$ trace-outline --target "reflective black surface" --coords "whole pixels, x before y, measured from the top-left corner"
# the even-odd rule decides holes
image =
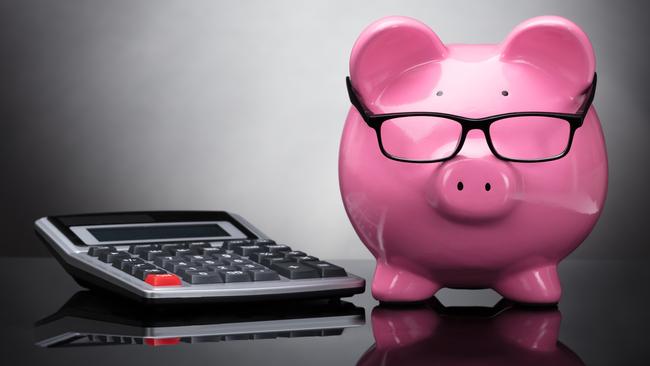
[[[242,305],[217,305],[148,309],[120,299],[83,290],[51,258],[0,258],[0,271],[3,281],[0,346],[4,364],[50,364],[83,365],[148,364],[363,365],[408,365],[429,364],[452,365],[521,365],[645,365],[649,363],[648,328],[650,324],[649,269],[644,262],[568,260],[559,267],[565,293],[559,307],[523,308],[500,300],[499,296],[488,290],[472,291],[443,290],[431,302],[410,306],[379,306],[368,292],[339,302],[283,303],[261,303]],[[373,262],[335,260],[352,272],[371,279]]]

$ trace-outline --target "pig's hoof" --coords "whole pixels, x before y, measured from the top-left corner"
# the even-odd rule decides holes
[[[545,305],[556,304],[560,300],[561,294],[561,287],[555,264],[536,268],[512,274],[508,274],[501,278],[493,288],[504,297],[513,301],[526,304]]]
[[[415,274],[411,272],[384,264],[378,263],[376,268],[372,286],[372,294],[375,299],[384,302],[411,302],[422,301],[431,298],[441,287],[431,280]]]

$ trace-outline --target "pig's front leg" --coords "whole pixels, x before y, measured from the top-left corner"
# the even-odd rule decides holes
[[[525,270],[506,273],[501,276],[494,286],[494,289],[504,297],[516,302],[532,304],[554,304],[559,301],[561,294],[561,287],[557,271],[557,264],[551,265],[544,265]]]
[[[376,300],[387,302],[412,302],[425,300],[430,298],[442,287],[437,283],[430,279],[401,268],[386,263],[378,262],[376,268],[372,285],[372,293]]]

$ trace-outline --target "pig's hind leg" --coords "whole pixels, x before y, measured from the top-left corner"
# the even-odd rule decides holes
[[[385,263],[378,262],[375,271],[372,287],[372,295],[378,300],[384,302],[411,302],[422,301],[430,298],[442,287],[437,283],[430,279],[401,268]]]
[[[561,294],[561,287],[557,271],[557,266],[554,264],[539,266],[526,270],[502,274],[493,287],[493,288],[504,297],[515,302],[544,305],[549,304],[555,304],[559,301]]]

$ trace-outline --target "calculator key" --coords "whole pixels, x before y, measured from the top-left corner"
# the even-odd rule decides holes
[[[286,259],[280,256],[278,257],[268,257],[263,259],[261,263],[263,265],[269,267],[271,267],[273,263],[278,262],[282,262],[286,261]]]
[[[265,264],[262,262],[266,259],[271,258],[283,258],[283,255],[280,253],[262,252],[258,252],[260,253],[253,253],[250,257],[252,260],[258,263]]]
[[[190,265],[190,262],[180,259],[176,257],[172,257],[173,259],[166,262],[162,267],[167,270],[173,272],[173,266],[177,264],[186,265]]]
[[[166,252],[159,249],[153,249],[146,251],[142,257],[146,260],[150,261],[154,261],[156,257],[161,256],[165,256],[169,255]]]
[[[252,269],[244,271],[250,276],[253,281],[260,281],[281,280],[277,272],[269,269],[261,268],[263,269]]]
[[[180,256],[186,254],[193,254],[195,253],[192,249],[180,247],[174,247],[176,248],[172,248],[165,250],[172,255],[176,256]]]
[[[157,267],[143,261],[141,262],[136,262],[126,263],[122,265],[121,270],[129,274],[134,275],[135,271],[139,268],[152,269],[158,269]]]
[[[131,258],[131,256],[129,253],[121,251],[115,251],[117,252],[113,252],[103,253],[98,256],[98,259],[103,262],[108,263],[112,263],[113,260],[117,258]]]
[[[87,254],[94,257],[97,257],[103,253],[116,252],[118,251],[114,247],[106,246],[94,246],[90,248],[89,249],[87,253]]]
[[[231,259],[223,260],[223,262],[229,265],[236,266],[246,264],[254,264],[256,263],[252,261],[247,259],[241,258],[233,258]]]
[[[319,261],[319,258],[312,256],[306,255],[308,256],[296,257],[295,257],[291,259],[299,263],[311,261]]]
[[[279,261],[281,262],[276,262],[270,267],[281,275],[288,278],[293,279],[318,278],[320,277],[319,272],[313,268],[301,263],[298,263],[290,261]]]
[[[202,269],[201,267],[191,266],[184,266],[176,269],[176,271],[174,272],[176,275],[183,276],[186,272],[197,271],[201,271]]]
[[[126,264],[130,264],[145,263],[142,259],[138,258],[117,258],[112,261],[112,266],[121,270],[124,270],[123,267]]]
[[[205,248],[198,248],[197,252],[202,255],[207,256],[215,254],[225,253],[225,250],[221,248],[207,247]]]
[[[95,253],[97,253],[96,258],[103,262],[107,262],[108,260],[108,255],[112,253],[116,253],[120,252],[118,250],[114,248],[109,248],[111,249],[107,251],[105,250],[99,250]],[[90,256],[90,251],[92,248],[88,252]]]
[[[195,270],[189,271],[189,270],[184,272],[181,276],[184,281],[193,284],[206,284],[219,283],[223,282],[222,278],[219,273],[215,272],[210,272],[199,270]]]
[[[144,262],[146,263],[138,263],[131,265],[130,271],[126,273],[129,273],[134,276],[138,277],[142,277],[142,271],[143,271],[147,269],[161,269],[149,263]],[[126,272],[126,268],[122,269]]]
[[[157,256],[154,260],[154,262],[156,265],[164,268],[166,263],[177,259],[176,257],[170,256]]]
[[[307,256],[307,254],[301,251],[288,251],[290,252],[285,252],[283,253],[286,259],[292,259],[295,257],[300,257]]]
[[[240,270],[229,270],[225,271],[218,271],[218,272],[221,276],[224,282],[228,283],[233,282],[250,282],[251,280],[250,276],[245,272]]]
[[[257,264],[253,262],[254,263],[249,263],[235,266],[240,270],[248,270],[263,269],[267,269],[267,268],[261,265]]]
[[[210,244],[206,242],[192,242],[188,244],[189,249],[200,250],[198,249],[202,248],[210,247]]]
[[[205,268],[210,270],[213,271],[235,271],[240,269],[234,266],[224,265],[206,265]]]
[[[226,253],[222,254],[216,254],[211,257],[222,262],[226,262],[233,259],[239,258],[241,257],[235,254],[229,254]]]
[[[263,245],[262,247],[266,249],[265,251],[274,253],[281,252],[290,252],[291,248],[286,245],[275,244],[271,245]]]
[[[210,265],[219,265],[223,263],[216,260],[210,259],[206,259],[204,260],[197,260],[191,261],[191,263],[193,266],[197,266],[206,267]]]
[[[171,272],[175,273],[179,268],[183,267],[187,267],[191,266],[191,262],[177,259],[170,261],[168,261],[163,267],[164,269]]]
[[[315,269],[319,271],[321,277],[336,277],[347,276],[346,272],[343,268],[324,261],[305,261],[304,264]]]
[[[208,259],[205,256],[196,254],[183,254],[179,256],[181,258],[188,261],[192,261]]]
[[[163,244],[160,246],[160,250],[161,249],[168,252],[172,249],[177,249],[181,248],[186,249],[187,247],[186,245],[179,243],[169,243],[167,244]]]
[[[146,275],[144,281],[153,286],[180,286],[181,282],[178,276],[172,274],[166,273],[155,273],[152,271]],[[163,272],[165,271],[160,271]]]
[[[240,255],[245,256],[249,256],[254,253],[259,252],[266,251],[261,246],[255,245],[241,245],[243,246],[238,246],[234,248],[234,252]]]
[[[255,245],[263,246],[266,245],[274,245],[277,243],[273,240],[269,239],[255,239],[257,240],[252,240],[252,244]]]
[[[167,274],[169,273],[159,268],[149,268],[145,269],[141,268],[136,268],[134,276],[141,279],[141,280],[145,280],[148,275],[151,274]]]
[[[225,241],[222,246],[229,250],[234,250],[235,247],[245,245],[250,245],[252,244],[251,241],[247,240],[232,240],[228,241]]]
[[[129,248],[128,252],[135,255],[142,256],[146,255],[145,253],[149,251],[149,250],[160,249],[160,246],[155,244],[149,244],[147,245],[131,245]]]

